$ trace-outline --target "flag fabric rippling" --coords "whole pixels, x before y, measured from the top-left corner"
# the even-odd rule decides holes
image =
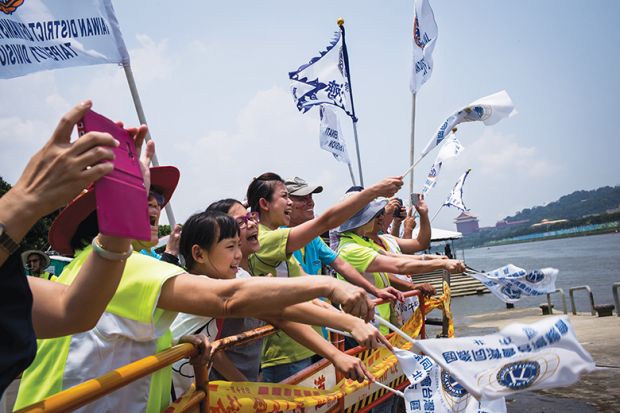
[[[591,356],[578,342],[567,316],[546,318],[533,324],[514,323],[504,328],[497,333],[484,336],[461,337],[448,340],[442,339],[418,340],[415,346],[417,350],[423,352],[434,360],[456,380],[464,388],[476,398],[495,399],[522,391],[569,386],[578,381],[581,374],[592,371],[596,368]]]
[[[410,89],[412,93],[417,93],[423,84],[430,79],[433,68],[433,62],[432,55],[438,34],[438,29],[435,20],[432,8],[427,0],[416,0],[414,7],[413,30],[413,67],[410,85]]]
[[[427,195],[430,191],[435,186],[443,164],[446,160],[457,157],[464,149],[464,148],[458,140],[453,131],[445,141],[438,154],[427,176],[422,190],[422,194]]]

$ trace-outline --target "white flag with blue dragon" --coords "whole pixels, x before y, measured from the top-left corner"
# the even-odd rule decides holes
[[[429,141],[419,157],[421,159],[442,142],[451,130],[460,123],[466,122],[481,121],[487,126],[495,124],[504,118],[512,116],[517,113],[510,97],[506,91],[500,91],[500,92],[484,97],[475,101],[453,114],[444,121]]]
[[[466,337],[447,339],[429,339],[416,341],[415,348],[429,356],[454,378],[461,386],[479,400],[496,399],[522,391],[569,386],[577,382],[582,374],[593,371],[595,367],[593,359],[577,340],[567,317],[546,317],[542,320],[532,324],[515,323],[504,328],[497,333],[484,336]]]
[[[291,81],[291,91],[295,100],[298,110],[304,113],[316,105],[329,104],[342,108],[348,115],[352,116],[349,84],[347,80],[347,70],[343,53],[343,43],[341,33],[336,31],[334,36],[325,50],[321,51],[318,56],[313,57],[310,61],[289,74]]]
[[[410,89],[412,93],[417,93],[423,84],[430,79],[433,68],[433,64],[432,55],[438,34],[438,30],[432,9],[429,4],[428,0],[416,0],[414,6],[413,31],[413,70],[410,85]]]
[[[477,273],[467,272],[467,274],[480,281],[496,296],[501,300],[507,303],[513,303],[519,301],[522,296],[540,296],[554,292],[556,288],[555,283],[559,270],[552,268],[545,268],[528,272],[509,263],[508,265],[486,273]]]

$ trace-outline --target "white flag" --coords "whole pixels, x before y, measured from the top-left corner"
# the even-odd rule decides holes
[[[110,0],[71,0],[55,1],[29,0],[27,1],[0,1],[0,78],[12,78],[43,70],[77,66],[110,63],[129,63],[129,58],[112,5]]]
[[[310,61],[289,74],[291,81],[291,91],[295,100],[298,110],[305,113],[314,106],[324,104],[331,104],[341,108],[351,117],[352,113],[350,98],[350,90],[347,78],[347,70],[343,53],[343,40],[339,30],[324,51],[319,52],[319,56],[313,57]]]
[[[434,49],[438,33],[438,29],[434,17],[433,11],[429,4],[428,0],[416,0],[414,7],[413,30],[413,70],[410,85],[410,89],[412,93],[417,93],[425,82],[431,77],[433,66],[432,54]]]
[[[327,105],[320,105],[320,116],[321,120],[320,129],[320,145],[322,149],[332,153],[336,160],[345,163],[350,163],[345,143],[341,133],[340,123],[337,114]]]
[[[522,296],[539,296],[554,292],[556,288],[555,283],[559,270],[552,268],[545,268],[528,272],[521,268],[510,264],[495,270],[484,273],[466,273],[479,280],[496,296],[506,303],[513,303],[519,301]]]
[[[450,131],[459,124],[465,122],[481,121],[487,126],[495,124],[504,118],[512,116],[517,113],[509,96],[505,90],[499,92],[482,98],[469,104],[464,108],[455,113],[445,120],[435,133],[422,152],[419,158],[420,159],[427,155],[431,150],[441,143]]]
[[[443,162],[449,159],[457,157],[464,149],[464,148],[458,140],[453,132],[452,132],[445,141],[438,154],[427,176],[422,190],[422,194],[427,195],[430,190],[436,185],[436,181],[441,170]]]
[[[506,407],[505,399],[501,398],[493,400],[484,399],[480,401],[476,399],[445,370],[428,357],[422,357],[425,364],[430,365],[427,374],[423,379],[413,383],[404,390],[406,413],[415,413],[430,412],[437,413],[506,413]],[[400,362],[401,368],[405,371],[404,365]]]
[[[511,324],[497,333],[485,336],[419,340],[416,343],[416,348],[433,359],[476,398],[492,399],[506,396],[520,391],[569,386],[577,382],[582,373],[591,372],[596,368],[590,355],[577,340],[567,317],[546,317],[542,320],[533,324]]]
[[[462,199],[463,193],[463,186],[466,179],[471,170],[470,168],[461,176],[453,188],[447,200],[444,202],[443,206],[454,207],[462,211],[466,211],[468,210],[465,206]]]

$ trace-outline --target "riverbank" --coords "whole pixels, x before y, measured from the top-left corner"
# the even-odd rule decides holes
[[[584,412],[620,412],[620,340],[620,317],[595,317],[585,313],[576,315],[569,315],[569,319],[579,341],[592,356],[597,366],[605,366],[591,373],[584,375],[578,383],[568,387],[521,393],[507,399],[508,413],[538,413],[565,412],[569,413]],[[521,308],[523,309],[506,310],[466,316],[455,327],[456,336],[466,336],[490,334],[512,323],[534,323],[543,317],[539,308]]]

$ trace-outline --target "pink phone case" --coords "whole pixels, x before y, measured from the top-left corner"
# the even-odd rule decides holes
[[[105,117],[89,109],[78,126],[79,136],[92,131],[105,132],[109,133],[120,142],[119,148],[113,148],[115,155],[113,171],[95,182],[95,191],[99,229],[102,234],[147,241],[151,239],[151,234],[148,210],[148,199],[138,158],[133,139],[127,132]]]

